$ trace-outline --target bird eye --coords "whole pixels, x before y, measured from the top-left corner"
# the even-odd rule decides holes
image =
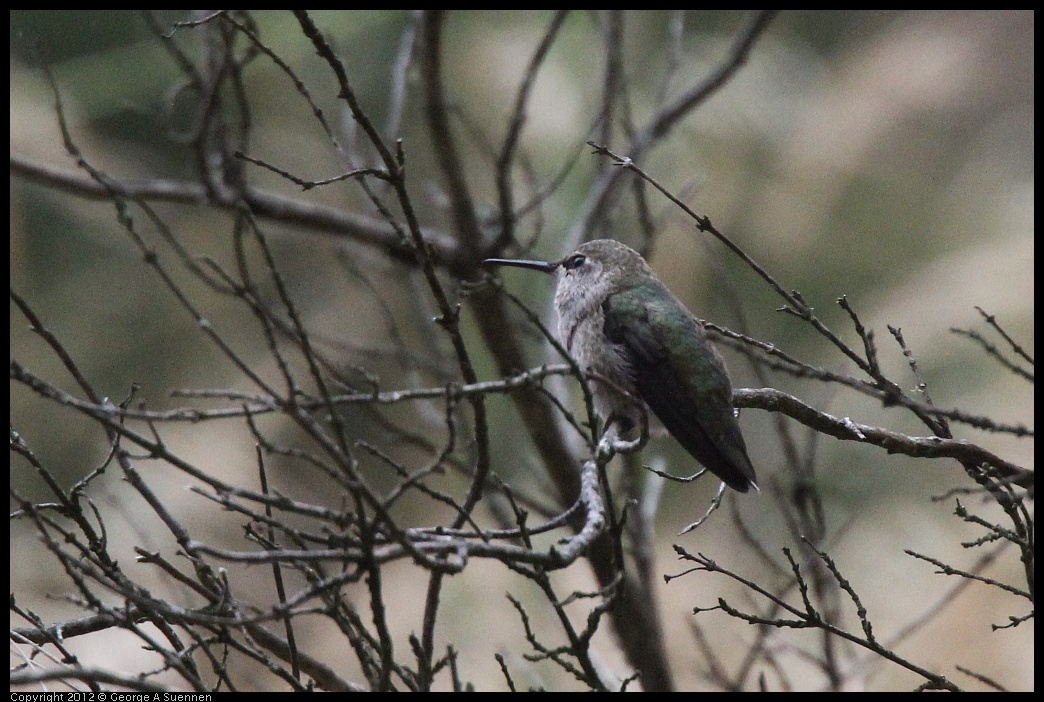
[[[586,256],[577,253],[570,256],[563,262],[563,266],[568,270],[572,270],[577,268],[586,262]]]

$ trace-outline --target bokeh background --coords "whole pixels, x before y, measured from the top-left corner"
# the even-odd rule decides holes
[[[1033,390],[951,327],[989,332],[975,306],[991,314],[1028,352],[1033,353],[1034,85],[1033,12],[832,12],[780,13],[734,78],[682,122],[640,165],[738,244],[788,288],[797,289],[851,345],[859,343],[836,299],[844,294],[876,335],[883,365],[909,389],[916,383],[885,325],[901,327],[936,404],[1033,427]],[[184,406],[175,388],[250,388],[166,291],[116,224],[112,204],[78,197],[11,175],[11,286],[30,302],[100,388],[118,402],[136,381],[152,408]],[[130,11],[11,11],[11,154],[71,170],[42,63],[54,74],[74,138],[91,162],[121,179],[192,178],[194,157],[178,135],[191,127],[179,109],[178,67],[141,16]],[[861,594],[880,637],[893,634],[935,606],[953,584],[901,551],[910,548],[962,566],[976,560],[959,542],[982,535],[953,517],[953,499],[929,499],[964,480],[956,461],[899,459],[879,449],[810,436],[798,429],[805,451],[814,452],[834,541],[830,552]],[[445,355],[426,290],[406,268],[377,249],[319,232],[274,224],[268,233],[308,325],[351,366],[376,375],[386,389],[411,386],[388,330],[398,328],[409,353]],[[573,162],[559,187],[520,235],[536,257],[559,257],[599,161],[584,144],[601,104],[600,13],[572,13],[536,82],[522,144],[536,183],[548,183]],[[743,331],[814,365],[853,373],[829,345],[788,314],[764,283],[663,199],[649,198],[659,233],[649,263],[700,317]],[[495,205],[487,145],[502,140],[520,77],[551,16],[543,12],[467,12],[448,16],[443,69],[467,152],[476,199]],[[989,629],[1026,610],[1023,601],[984,587],[968,587],[899,648],[916,662],[979,690],[953,667],[964,664],[1017,691],[1033,688],[1033,622],[1010,631]],[[680,93],[719,66],[744,19],[743,12],[628,13],[623,40],[632,121],[640,125],[662,96]],[[502,565],[477,562],[448,583],[441,636],[461,647],[459,668],[480,690],[503,688],[493,652],[505,652],[522,683],[569,690],[559,670],[522,661],[522,628],[503,593],[531,596]],[[304,178],[330,177],[342,165],[287,79],[266,60],[256,60],[245,73],[253,111],[251,153]],[[387,94],[407,16],[399,12],[317,12],[315,18],[343,57],[364,105],[381,124],[391,117]],[[104,460],[107,449],[97,429],[12,384],[12,427],[69,483]],[[684,538],[674,534],[705,510],[713,485],[664,486],[657,520],[659,571],[678,571],[670,545],[676,541],[741,571],[758,565],[730,548],[735,535],[724,516]],[[663,584],[661,598],[677,680],[683,689],[704,689],[690,630],[692,606],[713,606],[720,593],[751,604],[724,580],[703,575]],[[365,152],[325,70],[287,12],[255,13],[261,35],[304,79],[347,146]],[[164,438],[184,455],[229,480],[253,480],[254,442],[241,426],[202,423],[169,426]],[[52,559],[35,557],[30,530],[12,523],[11,591],[49,622],[79,615]],[[418,97],[406,97],[400,126],[414,195],[425,225],[453,234]],[[909,414],[822,384],[774,376],[772,384],[831,414],[918,435],[928,432]],[[114,543],[170,550],[169,534],[155,543],[150,513],[115,475],[96,485],[98,504],[113,514]],[[228,261],[228,216],[204,207],[156,205],[192,254]],[[215,296],[185,276],[207,316],[261,373],[275,372],[267,350],[235,301]],[[543,481],[508,400],[491,400],[499,472],[534,487]],[[208,538],[240,546],[238,524],[188,492],[184,475],[158,472],[149,478]],[[760,477],[770,485],[783,460],[770,417],[748,410],[740,418]],[[405,564],[387,569],[401,645],[417,629],[423,586]],[[12,304],[10,353],[40,375],[73,386]],[[352,183],[304,192],[275,174],[248,167],[249,181],[289,196],[359,210],[365,203]],[[138,642],[115,633],[105,647],[86,645],[77,652],[94,665],[146,670],[152,664]],[[738,504],[767,552],[788,543],[770,491]],[[1033,467],[1032,441],[958,427],[956,432],[1020,466]],[[852,672],[853,687],[903,691],[919,681],[894,667],[857,656],[866,669]],[[545,313],[553,284],[545,276],[510,270],[505,285]],[[600,233],[636,245],[636,212],[625,202],[607,214]],[[795,690],[822,685],[815,667],[794,651],[782,651]],[[727,662],[735,641],[755,634],[718,614],[714,644]],[[654,440],[645,455],[684,474],[686,456],[667,440]],[[280,488],[321,500],[323,487],[296,475],[279,475]],[[1019,582],[1019,564],[1009,550],[986,573],[1003,582]],[[11,484],[41,499],[46,493],[16,457]],[[735,386],[752,387],[753,376],[745,359],[726,351]],[[601,643],[606,667],[622,678],[629,673],[608,637]],[[411,407],[420,434],[439,423],[437,410]],[[581,566],[560,575],[563,588],[591,586]],[[167,11],[154,16],[161,26],[185,17]],[[532,364],[541,362],[542,346],[534,334]]]

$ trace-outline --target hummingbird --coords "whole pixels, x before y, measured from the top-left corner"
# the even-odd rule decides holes
[[[703,325],[655,275],[641,255],[619,241],[605,239],[589,241],[559,261],[486,258],[484,264],[527,268],[557,274],[555,301],[560,341],[584,372],[594,374],[591,386],[595,409],[608,427],[615,422],[623,433],[635,427],[641,416],[633,398],[641,400],[689,454],[733,489],[743,493],[758,484],[733,408],[731,384],[723,359],[708,338]],[[598,377],[606,378],[611,384],[599,382]]]

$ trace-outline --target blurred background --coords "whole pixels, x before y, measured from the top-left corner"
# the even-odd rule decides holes
[[[1034,32],[1033,12],[831,12],[781,12],[736,74],[642,157],[639,165],[734,241],[788,289],[799,290],[823,321],[857,349],[861,345],[837,299],[844,295],[876,338],[882,366],[909,390],[917,383],[885,325],[901,328],[936,405],[1033,427],[1033,389],[951,328],[989,333],[978,306],[1033,354]],[[183,387],[255,390],[178,304],[116,222],[112,203],[87,199],[11,174],[11,284],[62,341],[95,386],[119,403],[136,383],[153,410],[194,404],[170,393]],[[184,138],[193,128],[178,63],[164,42],[199,43],[188,28],[162,40],[138,12],[11,11],[11,155],[72,172],[43,64],[52,71],[73,137],[87,160],[116,179],[193,180],[198,165]],[[886,638],[933,609],[953,584],[901,551],[910,549],[966,567],[979,557],[959,544],[983,535],[953,516],[954,499],[931,500],[965,479],[956,461],[891,457],[879,448],[814,436],[794,425],[804,455],[814,455],[834,559],[862,596],[879,637]],[[392,389],[442,384],[449,344],[434,324],[430,295],[415,272],[373,245],[276,221],[266,231],[307,327],[361,382]],[[563,255],[592,181],[608,164],[588,148],[602,104],[604,14],[572,12],[535,82],[520,146],[533,191],[562,180],[516,234],[529,257],[552,259]],[[496,211],[491,145],[502,142],[525,68],[553,15],[543,12],[451,12],[444,27],[443,73],[478,210]],[[815,366],[850,374],[857,370],[795,317],[776,311],[783,304],[758,277],[663,198],[647,197],[657,227],[649,264],[698,316],[772,344]],[[409,16],[401,12],[315,12],[314,17],[347,65],[353,87],[378,126],[396,125],[408,160],[408,183],[424,226],[455,236],[414,77],[407,71],[402,103],[388,100]],[[627,13],[621,37],[630,112],[616,119],[639,126],[665,101],[686,91],[720,67],[745,20],[743,12]],[[1015,597],[974,585],[958,594],[899,648],[917,663],[979,690],[953,667],[964,664],[1013,690],[1033,689],[1033,621],[1012,630],[991,631],[1027,606]],[[518,583],[496,562],[477,562],[447,583],[440,636],[461,647],[458,666],[479,689],[503,689],[493,652],[511,652],[518,682],[570,690],[560,670],[522,661],[523,629],[503,597]],[[305,179],[329,178],[344,165],[287,77],[262,56],[243,72],[251,109],[249,154]],[[96,427],[12,384],[12,426],[68,484],[104,461],[108,448]],[[671,543],[757,573],[759,564],[729,550],[735,535],[725,515],[683,538],[675,535],[704,511],[715,486],[665,484],[656,518],[658,572],[678,572]],[[254,12],[258,34],[303,80],[347,151],[371,158],[326,69],[287,12]],[[749,607],[749,595],[705,574],[661,584],[660,597],[679,688],[705,689],[690,632],[693,606],[712,607],[720,594]],[[254,482],[254,440],[240,422],[165,425],[164,439],[188,459],[231,482]],[[770,416],[748,409],[740,420],[765,492],[736,503],[765,550],[776,555],[787,542],[772,486],[784,460]],[[52,559],[33,560],[32,529],[12,523],[11,590],[48,622],[82,615]],[[911,414],[834,387],[775,374],[771,384],[828,413],[914,435],[929,433]],[[184,274],[179,280],[203,313],[258,374],[277,373],[256,324],[244,324],[242,306]],[[158,202],[154,207],[190,254],[229,265],[229,215],[207,207]],[[113,472],[93,497],[109,514],[114,544],[172,551],[168,533],[156,543],[152,514]],[[545,482],[508,399],[489,400],[498,474],[538,490]],[[200,536],[242,548],[238,523],[187,491],[188,477],[168,470],[148,476],[182,516],[198,515]],[[273,172],[244,164],[246,180],[273,193],[375,216],[354,182],[304,191]],[[75,386],[12,304],[11,356],[71,392]],[[423,590],[406,563],[386,569],[400,647],[415,630]],[[920,681],[909,672],[853,654],[852,688],[904,691]],[[1026,469],[1033,467],[1032,440],[955,425],[955,433]],[[114,633],[109,646],[78,649],[85,661],[133,670],[151,666],[139,642]],[[441,411],[419,403],[393,411],[421,437],[394,449],[403,461],[424,454],[425,437],[441,428]],[[644,248],[635,207],[624,197],[602,216],[596,234]],[[553,290],[550,277],[509,270],[504,285],[546,316]],[[782,656],[793,689],[817,689],[820,672],[797,652],[803,640],[798,633]],[[754,637],[754,630],[711,612],[711,643],[728,663],[734,642]],[[642,459],[686,475],[688,457],[669,440],[655,439]],[[337,502],[314,477],[283,473],[278,488],[312,500]],[[10,483],[38,500],[48,493],[17,457]],[[1019,581],[1020,564],[1009,550],[985,574],[1002,582]],[[725,351],[735,387],[757,386],[747,359]],[[600,644],[606,667],[622,678],[629,673],[608,635]],[[559,574],[563,589],[592,586],[582,567]],[[380,432],[380,422],[365,412],[350,416],[362,432]],[[476,350],[480,380],[497,377],[490,360]],[[150,22],[167,29],[186,15],[162,11]],[[534,332],[530,365],[543,363],[543,346]],[[464,298],[464,331],[476,338]],[[626,142],[619,126],[607,147]]]

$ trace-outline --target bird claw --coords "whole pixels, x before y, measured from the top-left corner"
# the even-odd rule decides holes
[[[641,449],[643,442],[641,437],[631,440],[620,439],[610,434],[606,434],[600,441],[598,447],[598,451],[600,455],[623,454],[633,453]]]

